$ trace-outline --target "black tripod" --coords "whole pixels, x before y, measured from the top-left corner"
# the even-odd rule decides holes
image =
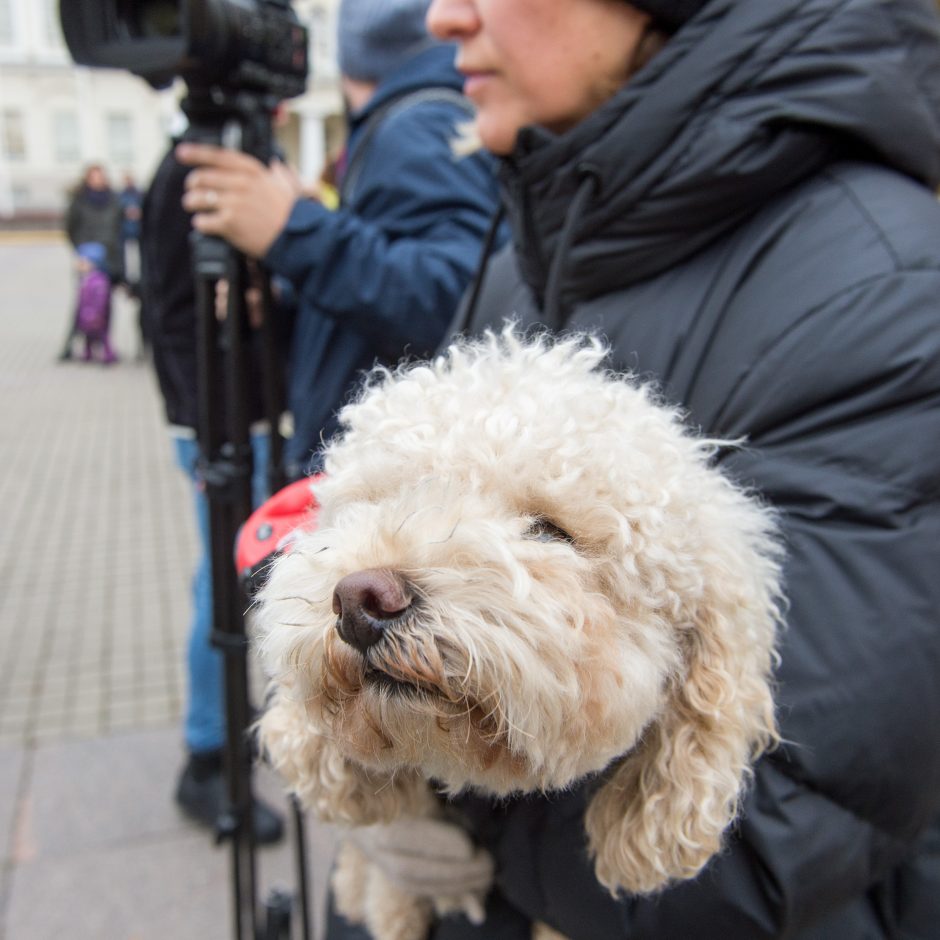
[[[192,248],[196,293],[197,339],[198,434],[201,475],[205,481],[209,512],[213,616],[212,642],[224,655],[226,806],[217,824],[219,840],[231,840],[235,940],[291,940],[295,899],[299,908],[300,940],[311,940],[311,914],[307,889],[307,866],[302,813],[295,799],[291,803],[295,844],[297,896],[274,890],[259,910],[257,895],[252,786],[252,764],[249,731],[252,719],[249,697],[245,612],[249,603],[237,576],[232,554],[239,529],[251,512],[252,450],[250,436],[249,392],[253,376],[260,374],[262,406],[272,435],[266,479],[269,493],[282,487],[282,440],[278,431],[283,399],[278,347],[273,324],[270,280],[261,276],[263,318],[259,329],[260,364],[254,372],[248,366],[253,329],[249,322],[245,291],[249,285],[247,260],[223,240],[192,233]],[[216,93],[190,94],[182,105],[191,123],[188,138],[242,150],[267,162],[273,154],[272,112],[275,101],[244,93],[224,95]],[[223,280],[228,283],[226,316],[216,316],[216,287]]]

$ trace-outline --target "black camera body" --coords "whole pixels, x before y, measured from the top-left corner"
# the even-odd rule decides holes
[[[245,93],[281,100],[304,93],[308,71],[308,33],[286,0],[60,0],[60,17],[66,43],[76,64],[125,70],[141,77],[155,88],[167,87],[177,75],[185,80],[191,94],[199,96],[215,91],[223,95]]]

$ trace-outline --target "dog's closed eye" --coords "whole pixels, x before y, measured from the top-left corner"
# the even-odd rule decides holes
[[[574,540],[571,535],[559,526],[546,518],[541,516],[535,518],[524,533],[523,537],[543,542],[564,541],[572,544]]]

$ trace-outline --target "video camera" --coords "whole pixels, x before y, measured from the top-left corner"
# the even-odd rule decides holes
[[[141,77],[155,88],[165,88],[177,75],[185,80],[192,95],[215,89],[223,93],[247,92],[280,100],[304,93],[308,71],[308,35],[287,0],[60,0],[60,18],[66,43],[76,64],[125,70]]]

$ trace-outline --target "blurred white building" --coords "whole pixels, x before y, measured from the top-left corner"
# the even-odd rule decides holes
[[[59,27],[59,0],[0,0],[0,224],[59,217],[86,164],[102,163],[116,186],[128,172],[142,185],[146,185],[171,136],[185,124],[177,104],[183,87],[157,93],[142,80],[124,72],[74,67],[69,57]],[[278,131],[288,156],[305,177],[316,177],[343,130],[335,60],[335,0],[295,0],[294,8],[310,29],[311,74],[306,95],[289,103],[289,119]],[[79,3],[85,0],[61,0],[65,3]]]

